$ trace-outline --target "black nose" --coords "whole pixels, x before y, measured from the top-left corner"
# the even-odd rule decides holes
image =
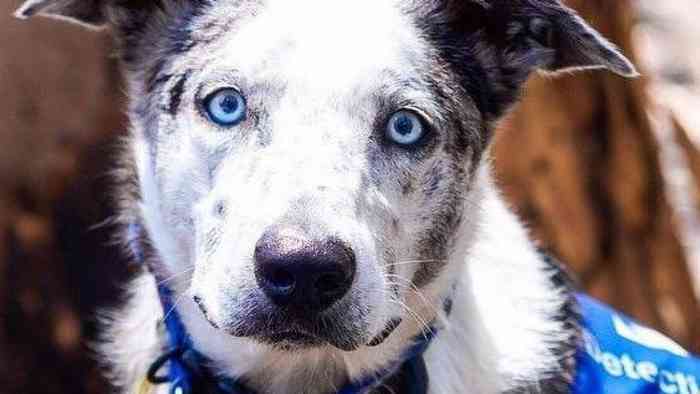
[[[259,286],[276,305],[310,313],[321,312],[343,297],[350,290],[356,270],[355,256],[351,248],[337,238],[328,238],[320,240],[309,239],[303,232],[293,228],[274,228],[266,232],[257,243],[255,251],[256,277]]]

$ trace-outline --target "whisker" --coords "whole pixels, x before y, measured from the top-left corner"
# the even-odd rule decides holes
[[[194,271],[195,267],[190,267],[178,273],[164,279],[156,283],[159,286],[166,283],[178,278],[190,272]]]
[[[415,284],[408,280],[397,275],[388,274],[387,277],[401,280],[404,282],[391,282],[398,286],[402,286],[403,288],[411,291],[417,295],[428,309],[437,316],[439,315],[439,310],[432,304],[429,301],[423,292],[415,286]]]
[[[100,221],[89,226],[87,230],[89,232],[100,230],[109,226],[116,224],[118,221],[118,217],[115,215],[106,218],[101,221]]]
[[[393,284],[405,286],[405,288],[412,290],[416,293],[427,302],[427,298],[423,292],[410,280],[403,277],[397,274],[388,274],[385,276],[389,279],[399,280],[401,282],[389,281]]]
[[[428,339],[428,334],[432,334],[433,332],[432,328],[428,325],[426,321],[423,319],[414,311],[404,303],[402,301],[394,299],[390,301],[402,307],[405,311],[411,315],[418,324],[421,329],[422,334],[427,341]]]
[[[409,306],[399,299],[394,298],[392,293],[385,291],[385,294],[389,296],[388,299],[390,303],[393,303],[399,306],[411,315],[422,328],[422,331],[427,332],[432,332],[432,330],[425,320],[415,311],[409,307]]]
[[[395,266],[406,265],[420,264],[427,263],[444,263],[448,261],[447,259],[424,259],[422,260],[400,260],[391,264],[391,265]]]
[[[184,292],[178,296],[175,302],[170,309],[164,316],[162,320],[164,321],[168,318],[170,314],[174,312],[179,303],[183,300],[186,294]]]

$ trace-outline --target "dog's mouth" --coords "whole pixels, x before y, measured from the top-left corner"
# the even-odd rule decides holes
[[[359,332],[349,331],[341,325],[335,324],[338,320],[318,319],[320,320],[297,319],[287,316],[272,315],[272,320],[269,316],[264,321],[257,319],[250,319],[249,315],[246,324],[237,324],[235,329],[221,325],[212,319],[205,305],[199,297],[194,297],[194,301],[209,324],[216,329],[225,331],[234,337],[247,338],[269,345],[279,350],[292,351],[328,346],[332,346],[341,350],[350,352],[356,350],[362,346],[376,347],[382,344],[392,335],[402,322],[402,318],[395,318],[388,321],[381,332],[367,341]]]
[[[349,351],[356,350],[360,345],[351,341],[344,340],[338,336],[328,335],[319,335],[301,330],[284,330],[261,336],[255,336],[261,341],[267,343],[284,350],[292,350],[302,348],[306,348],[317,347],[325,345],[332,345],[342,350]],[[383,331],[365,345],[372,347],[377,347],[386,341],[394,332],[402,322],[402,318],[396,318],[388,321]]]
[[[368,344],[368,346],[373,347],[379,346],[391,336],[391,335],[398,327],[401,324],[402,320],[401,318],[396,318],[389,321],[382,332],[371,340]]]

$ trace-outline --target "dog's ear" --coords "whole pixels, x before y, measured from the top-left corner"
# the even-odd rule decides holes
[[[530,0],[524,1],[496,0],[486,7],[489,15],[487,29],[489,36],[499,44],[503,54],[506,67],[520,67],[528,71],[536,69],[555,72],[583,69],[606,69],[624,77],[634,77],[638,75],[633,65],[616,47],[590,26],[572,10],[563,5],[557,0]]]
[[[42,15],[64,19],[92,27],[99,27],[106,24],[105,4],[106,0],[26,0],[20,8],[16,11],[15,16],[22,19],[26,19],[36,15]]]
[[[66,20],[93,28],[98,28],[106,26],[115,27],[119,29],[137,26],[146,20],[157,9],[164,9],[166,0],[25,0],[21,7],[15,12],[15,16],[21,19],[27,19],[34,16],[39,15]]]
[[[435,8],[428,15],[428,27],[450,61],[465,63],[466,74],[473,72],[475,66],[482,71],[483,78],[465,75],[466,79],[483,95],[483,110],[490,119],[498,118],[512,105],[519,95],[522,86],[533,71],[542,71],[552,73],[585,69],[606,69],[625,77],[633,77],[638,75],[633,65],[616,47],[604,38],[573,11],[558,0],[440,0]]]

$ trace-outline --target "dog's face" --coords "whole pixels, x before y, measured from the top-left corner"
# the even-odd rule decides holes
[[[534,69],[557,70],[575,67],[606,67],[625,76],[634,72],[628,62],[570,11],[552,0],[490,1],[308,1],[164,1],[135,6],[98,2],[33,0],[23,9],[26,15],[41,10],[97,23],[107,21],[114,27],[131,85],[137,161],[144,220],[168,275],[184,274],[186,290],[214,326],[233,335],[289,349],[330,345],[346,350],[381,342],[403,318],[412,319],[413,296],[448,272],[447,265],[462,263],[454,254],[469,222],[478,215],[478,171],[489,143],[491,127],[516,99],[522,83]]]

